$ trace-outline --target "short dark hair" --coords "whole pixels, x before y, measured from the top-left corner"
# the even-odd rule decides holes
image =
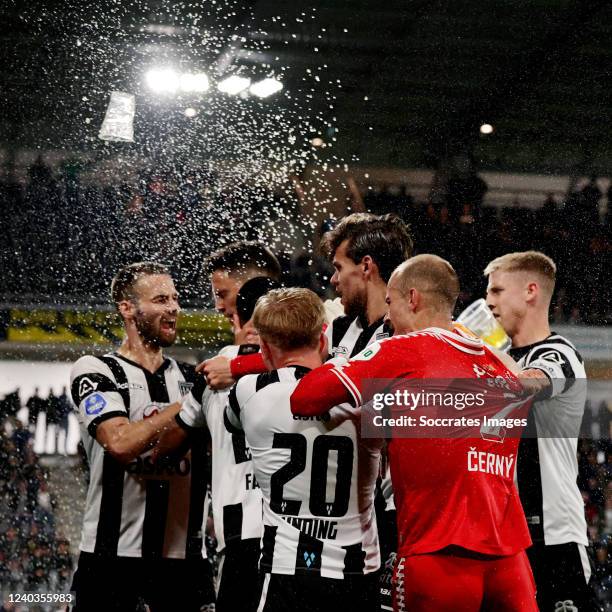
[[[134,286],[141,277],[151,275],[170,275],[170,271],[165,265],[155,262],[136,262],[122,268],[113,279],[111,285],[111,296],[113,301],[117,306],[121,301],[135,299]]]
[[[222,269],[231,275],[240,275],[250,271],[257,272],[259,276],[266,276],[279,281],[281,274],[281,268],[279,262],[269,248],[255,241],[238,241],[230,244],[212,253],[205,261],[205,270],[209,274]]]
[[[395,268],[412,255],[413,249],[413,241],[408,226],[395,214],[376,215],[368,213],[354,213],[340,220],[337,226],[323,236],[321,243],[321,250],[331,261],[339,245],[347,239],[347,255],[355,263],[359,263],[365,255],[369,255],[378,267],[381,278],[387,283]]]

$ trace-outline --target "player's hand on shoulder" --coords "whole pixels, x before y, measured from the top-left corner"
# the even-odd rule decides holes
[[[197,366],[196,370],[205,376],[209,387],[215,390],[225,389],[233,385],[235,381],[232,376],[230,364],[231,360],[226,357],[218,355],[201,363]]]

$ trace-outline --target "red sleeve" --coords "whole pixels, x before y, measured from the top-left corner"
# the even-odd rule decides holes
[[[232,376],[236,381],[243,376],[250,374],[258,374],[268,372],[263,360],[262,354],[259,352],[251,354],[238,356],[230,361],[230,368]]]
[[[292,414],[300,416],[319,416],[327,412],[334,406],[351,400],[351,395],[339,378],[335,374],[334,365],[328,364],[315,369],[302,378],[293,392],[290,399]]]

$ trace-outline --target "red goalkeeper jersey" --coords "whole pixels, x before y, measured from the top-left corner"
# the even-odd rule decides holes
[[[453,545],[487,555],[513,555],[529,546],[531,542],[524,514],[514,482],[515,465],[519,440],[516,430],[513,435],[494,439],[486,437],[392,438],[389,443],[389,454],[397,511],[399,547],[400,556],[434,552]],[[422,331],[386,339],[372,345],[343,366],[325,366],[312,371],[302,379],[292,398],[292,413],[306,415],[322,414],[334,404],[349,401],[358,406],[371,401],[375,393],[389,390],[389,379],[417,379],[441,381],[476,379],[495,381],[486,397],[486,415],[493,416],[500,413],[515,418],[526,416],[527,404],[516,400],[521,388],[519,382],[498,358],[479,340],[457,331],[453,332],[437,328],[429,328]],[[510,415],[506,412],[510,404],[517,406]],[[426,413],[424,407],[414,411],[416,415]]]

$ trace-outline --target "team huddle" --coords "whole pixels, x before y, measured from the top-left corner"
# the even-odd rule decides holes
[[[169,269],[149,261],[124,267],[113,280],[111,294],[125,325],[125,341],[114,353],[79,358],[71,372],[71,393],[78,411],[90,473],[79,558],[72,589],[76,594],[75,610],[179,610],[332,612],[340,609],[414,611],[544,610],[549,612],[599,610],[591,591],[583,501],[577,486],[576,438],[586,399],[584,364],[570,341],[549,331],[548,314],[556,273],[554,262],[540,252],[508,253],[486,266],[488,307],[513,342],[509,354],[498,352],[452,318],[461,285],[452,265],[436,255],[415,255],[409,230],[396,215],[352,214],[324,236],[321,247],[335,268],[331,280],[345,314],[332,318],[317,295],[307,289],[281,287],[279,263],[266,246],[251,242],[234,243],[208,257],[207,268],[217,310],[230,320],[236,341],[196,368],[163,355],[176,339],[179,301]],[[362,418],[374,395],[388,392],[394,381],[480,380],[496,381],[487,396],[488,414],[505,414],[509,406],[527,422],[525,437],[366,437]],[[203,546],[210,503],[220,563],[215,578]],[[577,424],[576,435],[552,436],[542,433],[547,423],[558,419]]]

